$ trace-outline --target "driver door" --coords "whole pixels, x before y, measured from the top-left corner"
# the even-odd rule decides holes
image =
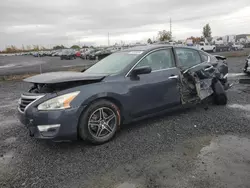
[[[172,49],[160,49],[150,53],[140,61],[135,68],[145,66],[149,66],[152,68],[152,72],[148,74],[138,75],[140,79],[136,80],[132,80],[129,78],[129,88],[131,96],[132,102],[130,113],[132,117],[138,117],[149,114],[157,112],[180,104],[180,94],[177,85],[178,79],[180,74],[179,69],[176,68],[174,60],[173,55]]]

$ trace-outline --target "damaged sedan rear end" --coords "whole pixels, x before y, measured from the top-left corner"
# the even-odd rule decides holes
[[[219,56],[214,56],[199,50],[191,48],[160,45],[151,45],[147,46],[137,47],[114,53],[98,62],[84,72],[63,72],[47,73],[31,77],[23,80],[32,84],[29,91],[23,93],[19,101],[19,118],[23,124],[25,124],[29,131],[31,136],[42,139],[65,140],[71,140],[80,138],[89,142],[99,144],[106,142],[113,138],[116,132],[122,124],[128,123],[134,121],[158,114],[175,107],[191,103],[196,104],[211,96],[216,104],[223,105],[227,103],[226,91],[228,87],[227,77],[228,69],[225,57]]]

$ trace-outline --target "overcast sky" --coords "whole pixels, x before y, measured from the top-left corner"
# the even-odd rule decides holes
[[[250,0],[150,0],[1,0],[0,5],[0,50],[11,44],[18,46],[36,44],[48,47],[58,44],[70,45],[75,44],[89,44],[104,45],[108,44],[108,33],[110,33],[110,44],[121,41],[130,42],[140,41],[157,36],[157,31],[165,29],[169,31],[169,19],[172,18],[172,28],[173,36],[177,39],[184,39],[190,36],[202,36],[202,27],[209,22],[212,29],[212,35],[217,36],[231,34],[239,34],[250,33]]]

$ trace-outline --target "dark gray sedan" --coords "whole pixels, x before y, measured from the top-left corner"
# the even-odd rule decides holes
[[[30,90],[22,94],[19,103],[18,111],[20,120],[28,129],[31,136],[42,139],[65,140],[71,140],[79,138],[93,143],[100,144],[108,141],[113,138],[116,132],[123,124],[161,113],[178,106],[191,103],[196,104],[211,96],[215,103],[219,105],[225,105],[227,102],[227,97],[225,91],[228,87],[227,79],[228,69],[226,58],[219,56],[214,56],[202,51],[192,48],[161,45],[150,45],[148,46],[137,47],[114,53],[98,62],[84,72],[58,72],[41,74],[25,79],[26,82],[32,83]]]

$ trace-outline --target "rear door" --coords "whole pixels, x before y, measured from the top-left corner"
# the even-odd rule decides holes
[[[139,80],[132,80],[128,76],[131,98],[133,102],[133,106],[131,109],[131,115],[135,117],[142,116],[148,114],[154,113],[176,105],[180,105],[180,94],[177,85],[178,80],[180,72],[178,68],[176,68],[174,60],[173,52],[171,48],[167,49],[162,49],[156,50],[151,52],[138,62],[138,63],[134,68],[145,66],[149,66],[152,68],[152,72],[148,74],[139,75]]]
[[[202,71],[205,72],[209,72],[214,71],[213,66],[210,62],[210,57],[209,57],[205,55],[207,53],[204,53],[195,49],[187,48],[178,48],[180,47],[174,49],[176,54],[178,67],[183,70],[188,70],[186,69],[196,72]]]
[[[182,71],[184,73],[188,71],[192,73],[192,72],[197,74],[199,82],[196,82],[195,85],[198,95],[202,100],[213,93],[211,86],[211,82],[214,74],[215,74],[216,69],[210,62],[210,57],[206,56],[206,53],[201,52],[195,49],[183,48],[177,48],[175,49],[178,65]]]

